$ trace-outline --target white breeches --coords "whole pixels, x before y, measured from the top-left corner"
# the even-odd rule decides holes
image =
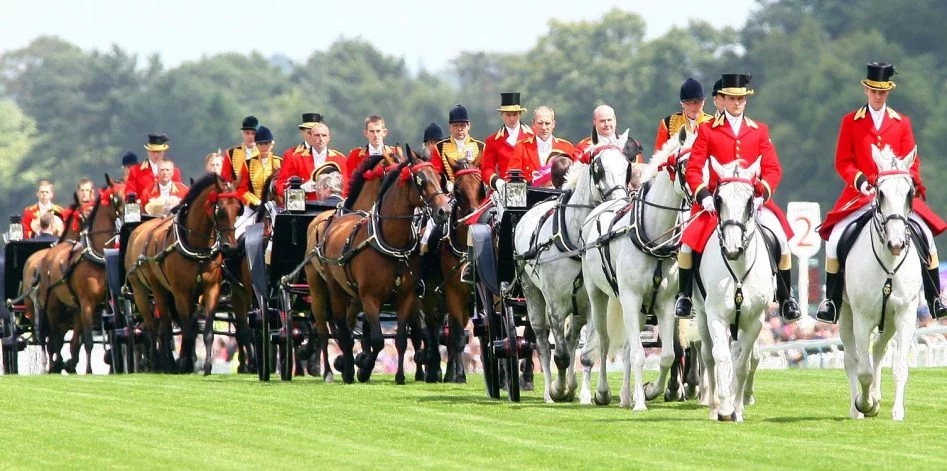
[[[436,224],[433,218],[428,218],[426,224],[424,232],[421,237],[421,244],[427,244],[432,233],[436,225]]]
[[[837,247],[840,239],[846,227],[862,215],[871,210],[871,204],[865,204],[847,216],[833,227],[826,245],[826,252],[827,258],[837,259]],[[937,254],[937,250],[933,240],[933,235],[926,222],[915,213],[912,213],[908,218],[918,223],[930,248],[932,257]]]
[[[757,214],[757,220],[758,224],[765,227],[774,233],[779,243],[781,255],[786,255],[790,253],[788,245],[788,238],[779,221],[775,214],[763,206]],[[692,248],[683,243],[680,250],[682,253],[689,254],[693,252]]]
[[[249,206],[245,206],[244,209],[243,214],[236,219],[235,224],[235,238],[239,238],[243,234],[244,234],[248,226],[254,224],[258,210],[251,210]]]

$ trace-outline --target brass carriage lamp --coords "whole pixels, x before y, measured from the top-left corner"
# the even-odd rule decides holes
[[[141,207],[137,198],[137,194],[133,192],[126,194],[126,201],[124,206],[123,223],[136,223],[141,221]]]
[[[21,216],[17,215],[10,215],[10,224],[8,229],[7,238],[8,241],[18,241],[23,240],[24,236],[24,232],[23,227],[21,223]]]
[[[284,192],[285,210],[292,212],[305,212],[306,208],[305,204],[306,196],[305,190],[301,188],[303,179],[298,176],[293,176],[288,179],[288,186]]]
[[[517,208],[521,209],[527,207],[527,183],[520,169],[510,169],[507,174],[508,180],[504,187],[503,201],[506,208]]]

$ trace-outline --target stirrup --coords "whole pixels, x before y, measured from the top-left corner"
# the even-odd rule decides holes
[[[937,296],[934,300],[929,306],[930,314],[935,320],[940,319],[947,316],[947,307],[941,297]]]
[[[793,323],[799,320],[802,315],[799,306],[794,298],[790,297],[789,299],[783,301],[780,305],[780,314],[785,323]]]
[[[831,324],[836,324],[838,320],[838,310],[834,301],[830,299],[824,299],[819,306],[816,315],[816,319],[821,322]]]
[[[683,295],[679,295],[675,304],[675,316],[680,319],[689,319],[693,318],[693,306],[691,298],[688,296]]]

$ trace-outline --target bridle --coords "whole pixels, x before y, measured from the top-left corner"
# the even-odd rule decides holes
[[[911,211],[910,199],[914,193],[914,184],[909,171],[905,170],[888,170],[879,172],[875,187],[883,179],[890,177],[906,177],[911,186],[911,190],[908,194],[907,210],[907,214],[894,214],[884,215],[881,207],[880,200],[882,196],[879,191],[872,204],[872,224],[879,237],[881,242],[887,242],[887,237],[886,226],[889,221],[900,221],[904,223],[908,231],[910,227],[908,217]],[[910,237],[907,237],[905,243],[910,244]]]
[[[605,179],[606,173],[604,165],[602,161],[604,151],[609,150],[617,150],[624,156],[621,148],[613,144],[609,144],[595,148],[589,156],[589,163],[591,167],[590,176],[590,184],[599,192],[602,201],[607,201],[611,195],[617,191],[622,191],[625,199],[629,195],[627,187],[628,182],[631,176],[632,163],[634,162],[634,157],[625,156],[627,163],[626,181],[622,184],[617,185],[607,188],[605,186]]]
[[[753,216],[756,211],[754,203],[754,196],[753,189],[756,184],[756,180],[738,177],[724,177],[719,179],[717,187],[714,196],[714,202],[717,209],[718,219],[718,230],[721,235],[718,239],[723,249],[723,239],[722,234],[727,227],[734,226],[741,230],[741,246],[744,250],[748,247],[749,243],[756,231],[756,223],[748,223],[753,220]],[[751,190],[751,195],[747,202],[744,212],[745,219],[743,221],[734,219],[723,219],[719,217],[722,202],[719,193],[719,189],[724,185],[734,183],[748,185]]]

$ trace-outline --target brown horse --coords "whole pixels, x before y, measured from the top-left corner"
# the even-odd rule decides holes
[[[125,260],[126,282],[132,288],[136,306],[143,320],[153,368],[160,364],[165,371],[193,372],[198,317],[203,313],[208,316],[211,327],[204,329],[212,334],[213,315],[217,306],[222,275],[222,252],[230,252],[236,247],[233,223],[244,208],[232,184],[213,174],[209,174],[196,181],[180,205],[168,217],[147,221],[136,228],[129,237]],[[171,349],[172,337],[172,320],[176,320],[182,329],[182,341],[179,365],[174,365]],[[154,296],[155,312],[151,312],[150,295]]]
[[[462,272],[467,261],[467,219],[472,216],[486,198],[486,190],[480,170],[465,166],[453,168],[455,177],[453,191],[455,202],[447,223],[443,225],[443,235],[439,238],[438,248],[422,259],[422,263],[439,265],[439,270],[425,280],[428,287],[437,286],[424,294],[424,309],[426,324],[429,330],[427,337],[430,341],[424,354],[427,382],[440,381],[440,339],[443,334],[442,325],[444,307],[449,315],[446,344],[448,353],[447,369],[444,380],[450,382],[466,383],[463,361],[463,352],[465,343],[464,330],[470,318],[472,286],[461,281]]]
[[[45,271],[40,282],[40,291],[43,302],[41,308],[49,327],[48,350],[59,357],[54,362],[51,356],[51,371],[57,371],[62,364],[61,351],[64,334],[71,327],[73,331],[70,350],[71,358],[64,366],[67,371],[74,372],[81,346],[85,346],[87,363],[86,373],[91,374],[92,333],[95,309],[106,301],[106,286],[104,249],[117,238],[116,221],[120,216],[124,198],[124,183],[113,182],[106,174],[107,186],[101,191],[92,208],[88,223],[79,234],[79,239],[77,244],[62,243],[50,249],[43,261]]]
[[[314,270],[325,274],[325,278],[309,276],[310,290],[314,300],[329,299],[329,303],[312,302],[312,310],[318,326],[320,319],[331,319],[343,354],[343,382],[350,383],[354,381],[356,360],[353,356],[354,339],[351,333],[360,304],[364,314],[362,349],[358,362],[358,380],[367,381],[384,342],[379,316],[382,305],[390,301],[398,315],[398,334],[395,344],[400,355],[396,383],[404,384],[403,359],[407,344],[407,323],[414,312],[415,287],[419,264],[415,209],[420,207],[441,222],[449,215],[449,197],[442,191],[437,173],[429,162],[425,162],[407,148],[407,159],[385,178],[379,196],[371,213],[352,213],[336,217],[327,227],[320,241],[308,240],[309,246],[318,254],[310,260]],[[323,345],[328,341],[326,332],[321,332]],[[307,275],[315,273],[307,268]]]
[[[310,222],[307,232],[307,249],[311,254],[324,236],[325,230],[336,217],[343,214],[355,212],[367,215],[379,196],[385,174],[396,169],[398,165],[398,156],[389,155],[370,155],[352,174],[349,186],[349,192],[341,211],[335,210],[325,211],[319,214]],[[323,363],[323,377],[326,382],[334,382],[334,377],[328,358],[328,326],[326,317],[314,309],[314,330],[309,342],[313,355],[321,355]],[[323,265],[307,263],[305,267],[306,276],[310,289],[311,305],[324,306],[328,301],[328,295],[324,288],[326,274]],[[313,360],[318,365],[318,357]],[[314,366],[309,370],[314,372]]]

